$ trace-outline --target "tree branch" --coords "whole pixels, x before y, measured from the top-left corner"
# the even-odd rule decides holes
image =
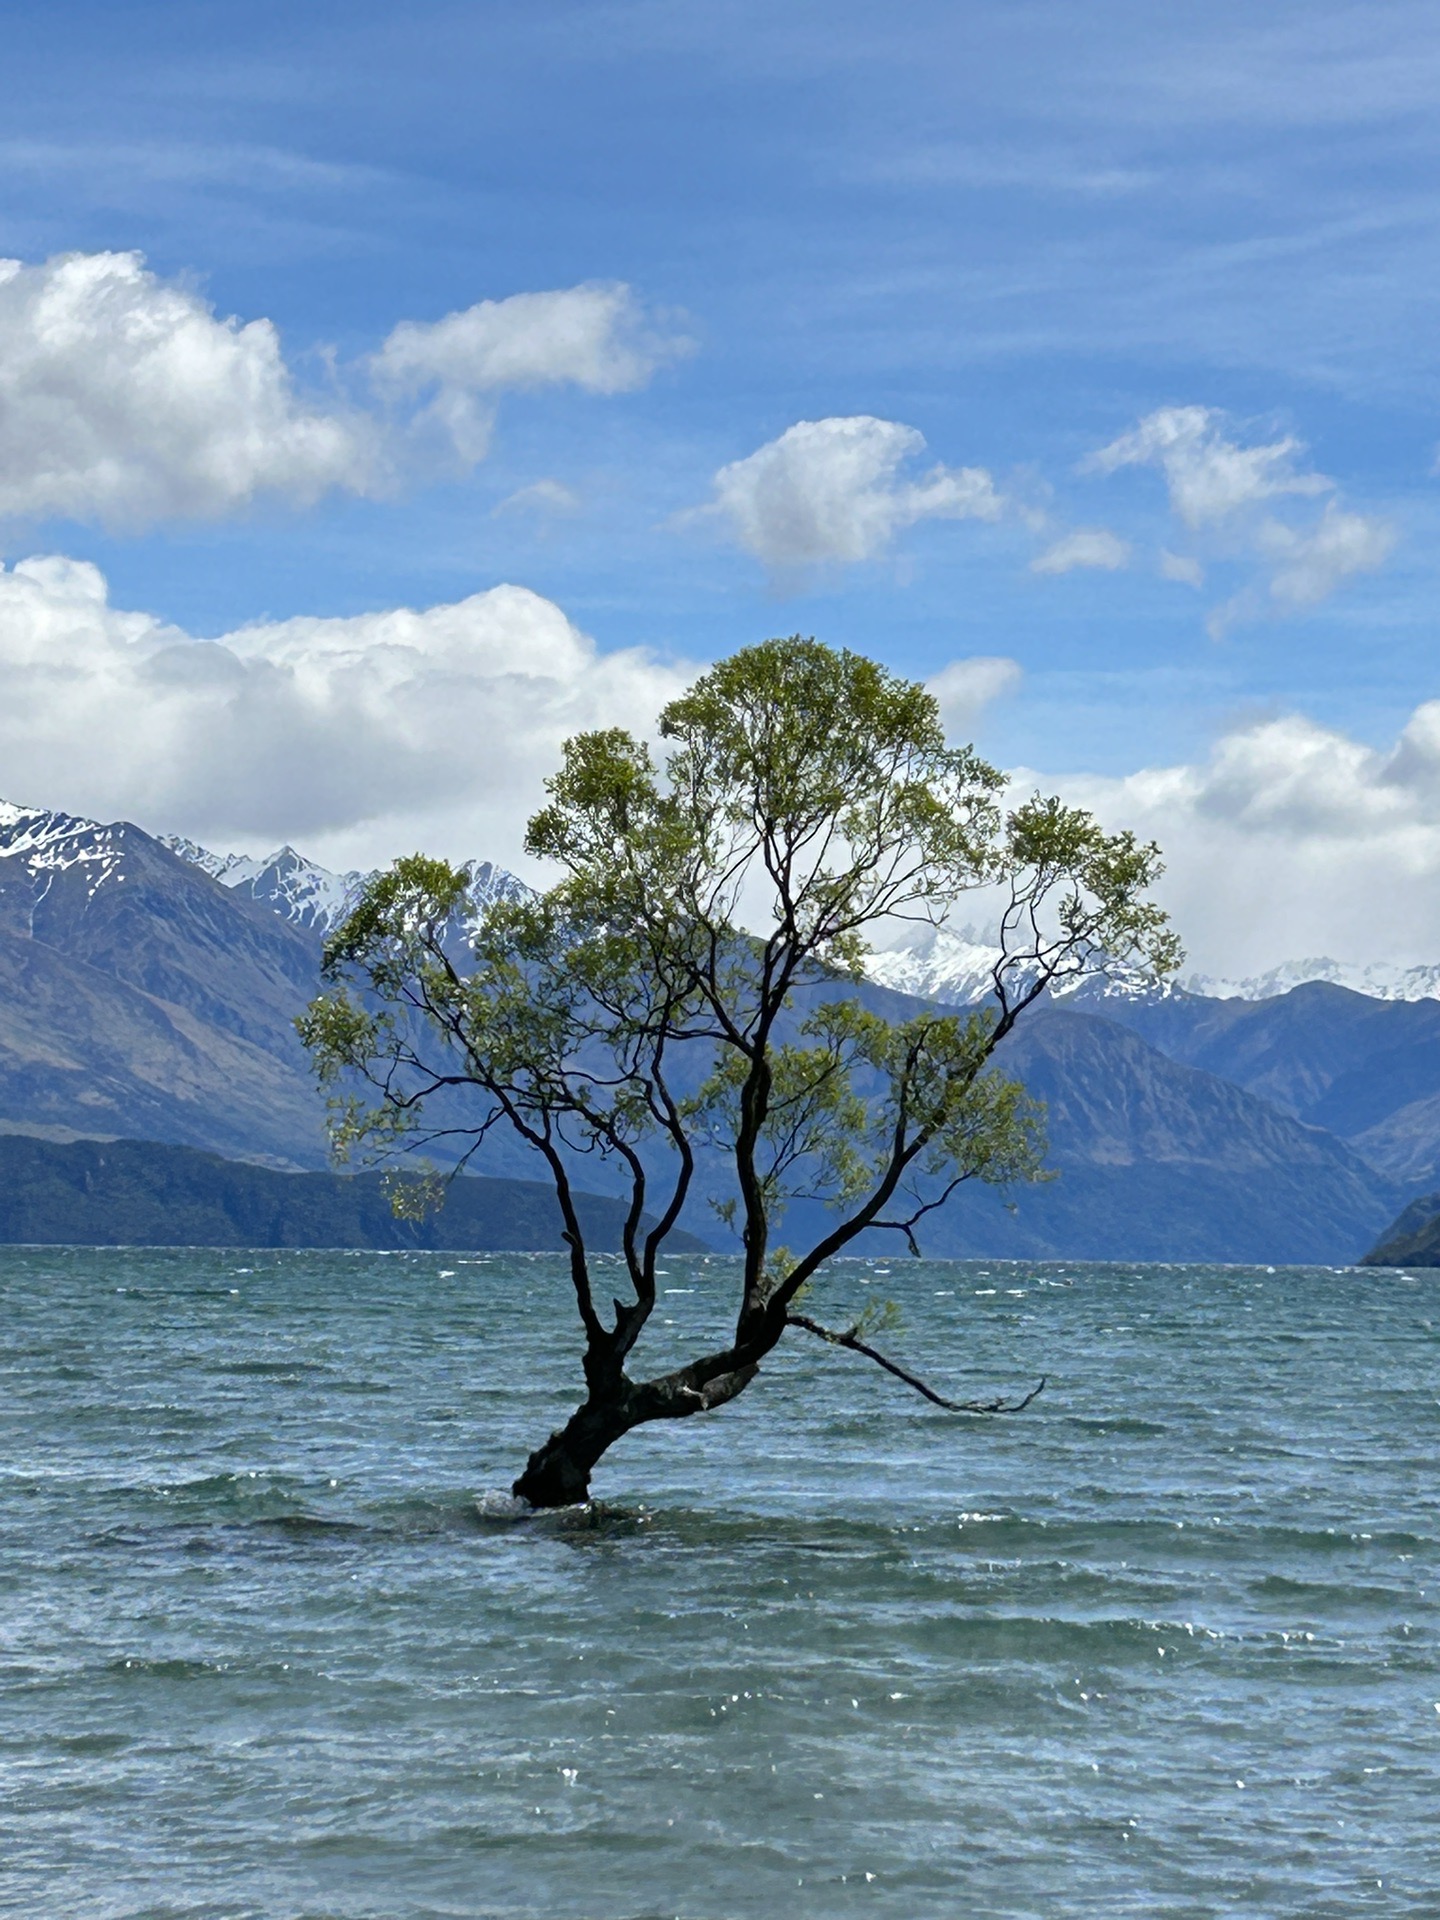
[[[1000,1398],[990,1401],[955,1402],[937,1393],[919,1378],[859,1338],[854,1328],[843,1331],[826,1328],[805,1314],[787,1313],[785,1324],[803,1329],[825,1342],[863,1355],[902,1381],[929,1401],[948,1411],[984,1415],[1017,1413],[1027,1408],[1046,1386],[1046,1377],[1042,1376],[1037,1385],[1020,1400],[1011,1402]]]

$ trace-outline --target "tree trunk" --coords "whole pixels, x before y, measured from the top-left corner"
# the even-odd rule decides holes
[[[609,1446],[639,1422],[622,1399],[599,1401],[592,1398],[581,1406],[562,1429],[557,1430],[529,1456],[525,1469],[513,1484],[512,1493],[536,1508],[553,1508],[582,1503],[589,1498],[590,1474]]]
[[[609,1447],[631,1429],[656,1419],[683,1419],[724,1406],[749,1384],[759,1371],[756,1359],[732,1366],[733,1352],[719,1355],[720,1367],[712,1359],[647,1382],[633,1383],[622,1372],[612,1389],[610,1378],[592,1379],[592,1393],[567,1422],[530,1455],[525,1468],[512,1487],[512,1493],[538,1509],[580,1504],[588,1499],[591,1472]]]

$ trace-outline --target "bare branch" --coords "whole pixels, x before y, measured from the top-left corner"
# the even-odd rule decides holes
[[[826,1343],[863,1355],[906,1384],[932,1403],[948,1411],[980,1415],[993,1415],[1017,1413],[1026,1409],[1044,1389],[1047,1377],[1043,1376],[1035,1387],[1019,1401],[1007,1401],[1002,1398],[986,1401],[957,1402],[940,1395],[914,1374],[885,1356],[859,1337],[854,1328],[842,1331],[827,1328],[804,1314],[787,1313],[785,1324],[803,1329]]]

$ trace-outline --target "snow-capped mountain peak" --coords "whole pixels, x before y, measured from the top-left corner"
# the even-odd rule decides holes
[[[1002,956],[1000,948],[972,929],[955,930],[943,925],[918,928],[905,944],[871,955],[866,963],[866,972],[875,983],[915,996],[955,1005],[971,1005],[993,992],[993,967]]]
[[[219,854],[181,836],[161,836],[162,844],[227,887],[250,895],[293,923],[327,936],[352,908],[373,871],[331,871],[286,845],[262,858],[235,853]],[[465,929],[468,933],[496,900],[520,897],[528,890],[514,875],[488,861],[469,863],[471,911],[465,916]]]
[[[369,875],[357,870],[336,873],[306,858],[287,844],[263,858],[240,854],[217,854],[181,836],[160,836],[163,845],[225,886],[259,900],[295,924],[325,935],[345,917]]]
[[[1233,998],[1255,1001],[1278,997],[1298,986],[1318,981],[1344,987],[1372,998],[1400,1001],[1440,998],[1440,963],[1405,965],[1392,962],[1344,963],[1325,956],[1287,962],[1260,974],[1238,979],[1196,973],[1187,976],[1182,983],[1187,991],[1212,998]]]
[[[939,925],[918,929],[903,945],[871,955],[865,969],[877,984],[946,1005],[971,1007],[987,999],[995,990],[995,970],[1005,955],[994,933]],[[1085,1000],[1166,998],[1176,990],[1169,982],[1157,982],[1148,972],[1134,965],[1112,962],[1104,972],[1061,983],[1051,991],[1058,1001],[1083,992]],[[1016,986],[1034,968],[1012,963],[1009,979]]]
[[[1231,998],[1255,1001],[1278,997],[1301,985],[1319,981],[1344,987],[1376,999],[1415,1001],[1440,997],[1440,964],[1402,966],[1395,963],[1349,964],[1321,957],[1288,962],[1260,974],[1236,979],[1191,972],[1176,981],[1159,982],[1139,967],[1113,962],[1105,972],[1058,988],[1057,1001],[1081,994],[1086,1004],[1106,1000],[1165,999],[1178,993],[1218,999]],[[945,1005],[970,1006],[986,999],[993,990],[993,969],[1002,956],[994,934],[943,926],[918,928],[904,943],[870,957],[865,970],[879,984]]]
[[[218,852],[180,835],[145,836],[125,822],[102,823],[87,817],[0,801],[0,860],[16,858],[35,881],[48,885],[51,875],[78,866],[85,868],[89,894],[111,879],[124,879],[126,838],[154,839],[171,853],[229,889],[249,895],[295,925],[325,936],[345,917],[372,873],[355,870],[333,872],[286,844],[265,856]],[[495,901],[523,897],[528,890],[515,875],[489,861],[470,862],[470,905],[459,931],[468,935]]]
[[[82,857],[84,840],[117,830],[87,818],[54,811],[0,802],[0,853],[44,856],[69,843],[76,843],[74,858]]]
[[[85,869],[90,895],[111,878],[122,878],[124,841],[130,830],[124,822],[107,824],[57,811],[0,802],[0,858],[18,858],[37,879],[78,867]]]

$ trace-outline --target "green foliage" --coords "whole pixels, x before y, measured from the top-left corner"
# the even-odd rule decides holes
[[[897,1329],[901,1323],[901,1314],[898,1304],[890,1299],[876,1299],[867,1303],[850,1329],[851,1334],[857,1339],[871,1339]]]
[[[424,1168],[411,1172],[389,1169],[381,1176],[382,1186],[394,1217],[401,1221],[422,1222],[438,1211],[445,1197],[445,1180],[435,1169]]]
[[[870,1226],[897,1229],[917,1251],[916,1226],[967,1178],[1008,1185],[1041,1175],[1042,1114],[991,1062],[1019,1014],[1053,983],[1116,959],[1168,970],[1180,954],[1147,890],[1160,870],[1157,849],[1039,795],[1005,813],[1002,776],[967,748],[948,747],[933,697],[861,656],[797,637],[750,647],[719,663],[659,715],[665,760],[618,728],[571,738],[525,844],[558,875],[546,894],[499,905],[469,929],[466,870],[413,855],[374,881],[326,949],[328,987],[300,1028],[332,1099],[332,1131],[340,1151],[385,1155],[442,1139],[473,1152],[494,1124],[509,1124],[548,1162],[563,1208],[576,1155],[596,1154],[624,1166],[634,1200],[625,1245],[635,1297],[605,1329],[590,1299],[581,1230],[571,1221],[577,1296],[594,1355],[604,1340],[623,1355],[653,1303],[657,1251],[685,1205],[699,1154],[722,1156],[731,1176],[719,1210],[746,1250],[736,1352],[773,1342],[792,1303],[825,1260]],[[897,918],[938,920],[967,892],[997,904],[1004,949],[985,1010],[888,1020],[854,994],[872,936]],[[835,1227],[798,1255],[772,1248],[770,1233],[788,1200],[828,1202]],[[640,1236],[647,1206],[658,1224]]]

